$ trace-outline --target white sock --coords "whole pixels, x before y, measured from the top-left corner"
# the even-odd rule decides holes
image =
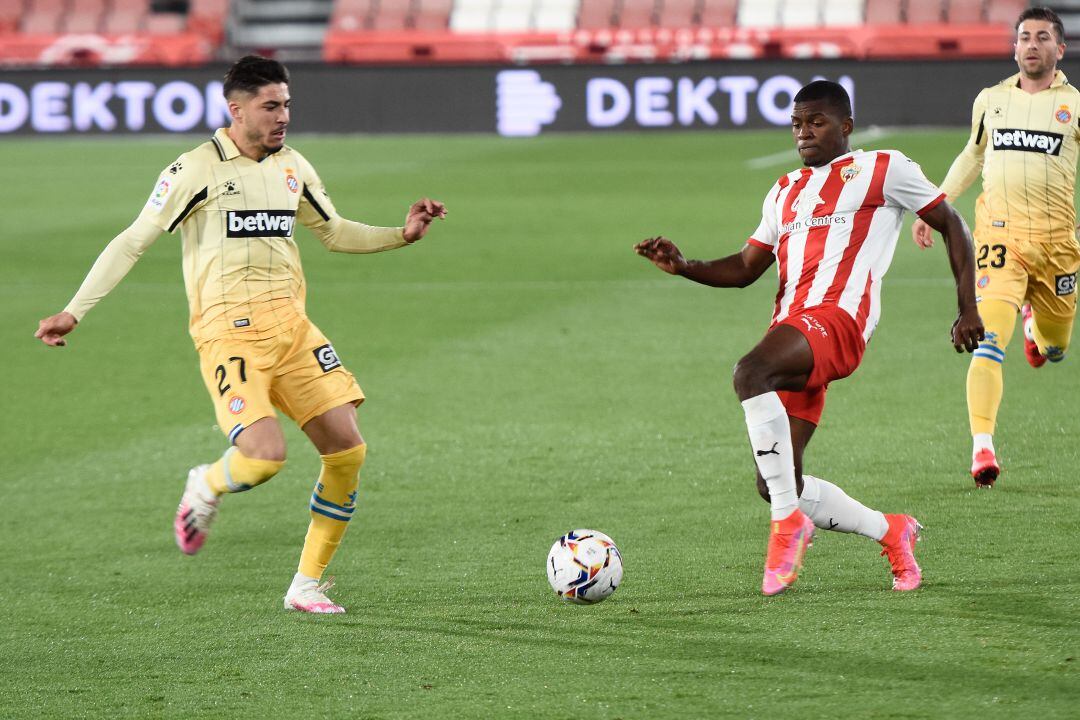
[[[978,433],[973,435],[973,450],[972,452],[973,458],[980,450],[987,449],[994,453],[994,449],[992,435],[988,433]]]
[[[799,500],[799,507],[814,523],[817,528],[848,533],[856,533],[880,541],[885,535],[888,529],[888,523],[883,513],[867,507],[850,497],[836,485],[803,473],[803,492]]]
[[[320,579],[310,577],[297,572],[294,577],[290,586],[289,591],[290,593],[302,586],[314,583],[317,585]]]
[[[789,420],[784,407],[776,392],[770,392],[742,401],[749,436],[758,469],[769,490],[772,520],[780,520],[790,515],[798,506],[792,446]]]

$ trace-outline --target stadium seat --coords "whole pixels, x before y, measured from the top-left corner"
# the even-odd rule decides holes
[[[533,4],[532,0],[499,0],[492,15],[492,29],[501,32],[526,32],[530,30],[532,25],[532,18]]]
[[[495,6],[495,0],[457,0],[451,13],[449,23],[451,30],[459,32],[490,32]]]
[[[986,12],[986,22],[990,24],[1006,24],[1011,27],[1015,26],[1016,20],[1022,11],[1027,7],[1028,3],[1024,0],[993,0],[987,3]]]
[[[223,39],[225,26],[229,13],[229,0],[190,0],[188,15],[186,21],[187,28],[193,32],[199,33],[212,40],[213,44],[219,44]],[[153,21],[155,14],[151,13],[147,19],[147,28],[149,32],[151,25],[159,25],[163,28],[168,27],[168,21]]]
[[[412,5],[411,0],[378,0],[374,7],[371,15],[370,28],[375,31],[400,31],[406,28],[408,22],[411,18]]]
[[[58,32],[65,7],[65,0],[28,0],[20,26],[21,32],[25,34],[54,34]]]
[[[698,13],[698,0],[663,0],[658,14],[659,26],[669,28],[690,28],[695,26]]]
[[[942,0],[907,0],[905,11],[905,19],[908,24],[933,24],[942,22]]]
[[[417,30],[437,31],[449,29],[449,19],[453,6],[453,0],[417,0],[413,17],[413,28]]]
[[[615,26],[616,0],[582,0],[578,16],[578,27],[582,29],[605,29]]]
[[[738,0],[702,0],[699,14],[700,26],[710,28],[726,28],[735,26],[737,16]]]
[[[149,12],[149,0],[113,0],[107,11],[101,28],[103,32],[113,34],[126,34],[138,32],[142,28],[145,18]]]
[[[815,27],[821,25],[821,10],[820,3],[816,0],[785,0],[781,10],[780,23],[782,27],[791,28],[798,28]]]
[[[949,0],[946,12],[948,22],[955,24],[977,24],[983,22],[983,0]]]
[[[152,13],[147,16],[144,26],[145,33],[159,35],[168,35],[182,33],[187,27],[187,17],[181,14],[175,13]]]
[[[0,3],[0,35],[18,32],[20,16],[24,13],[23,0],[10,0],[7,2]]]
[[[535,30],[541,32],[564,31],[573,30],[576,26],[576,18],[578,10],[578,0],[538,0],[534,6],[533,25]]]
[[[738,26],[745,28],[769,28],[778,27],[780,23],[782,0],[743,0],[739,5],[737,19]]]
[[[617,23],[620,28],[629,29],[640,29],[654,26],[656,4],[655,0],[623,0],[617,14]]]
[[[896,0],[867,0],[865,8],[865,25],[880,25],[897,24],[901,22],[901,4]]]
[[[63,17],[60,27],[61,32],[74,33],[95,33],[99,31],[105,11],[105,0],[71,0]]]
[[[375,0],[337,0],[333,8],[329,25],[331,30],[352,31],[364,30],[370,28],[371,16]]]
[[[857,26],[863,24],[865,0],[827,0],[824,4],[822,18],[823,25],[827,26],[846,27]]]

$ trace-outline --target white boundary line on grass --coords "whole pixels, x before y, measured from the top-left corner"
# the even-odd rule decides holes
[[[798,160],[797,152],[793,149],[751,159],[745,162],[748,169],[762,169],[782,164],[789,164]],[[853,148],[860,143],[877,140],[894,134],[894,130],[873,125],[862,131],[853,133],[850,137],[850,142]]]

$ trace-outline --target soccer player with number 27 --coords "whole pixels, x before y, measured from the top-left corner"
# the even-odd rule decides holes
[[[232,443],[218,462],[191,469],[174,522],[175,541],[183,552],[192,556],[203,546],[223,495],[249,490],[271,479],[283,466],[286,456],[285,439],[273,408],[280,409],[300,426],[321,455],[322,469],[310,500],[310,522],[298,569],[283,601],[286,609],[314,613],[342,613],[345,609],[328,598],[322,575],[338,547],[356,507],[359,472],[366,456],[366,445],[358,429],[355,409],[365,398],[353,375],[346,371],[329,341],[305,314],[305,281],[293,232],[296,220],[310,229],[331,252],[369,253],[401,248],[423,238],[433,220],[447,215],[443,203],[425,198],[410,206],[403,227],[372,227],[340,217],[310,162],[283,142],[291,115],[288,71],[276,61],[250,55],[235,63],[225,76],[224,89],[232,121],[207,142],[182,156],[164,170],[137,220],[107,245],[66,310],[41,321],[36,336],[49,345],[58,347],[92,307],[114,288],[161,233],[182,230],[183,268],[190,309],[190,331],[199,354],[204,381],[215,404],[218,424]]]

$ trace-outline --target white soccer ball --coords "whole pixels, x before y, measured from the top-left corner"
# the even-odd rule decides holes
[[[558,539],[550,549],[547,560],[547,574],[549,582],[557,595],[565,600],[579,604],[594,604],[602,601],[614,593],[621,582],[623,571],[621,554],[610,537],[601,532],[585,529],[578,529],[567,533]]]

